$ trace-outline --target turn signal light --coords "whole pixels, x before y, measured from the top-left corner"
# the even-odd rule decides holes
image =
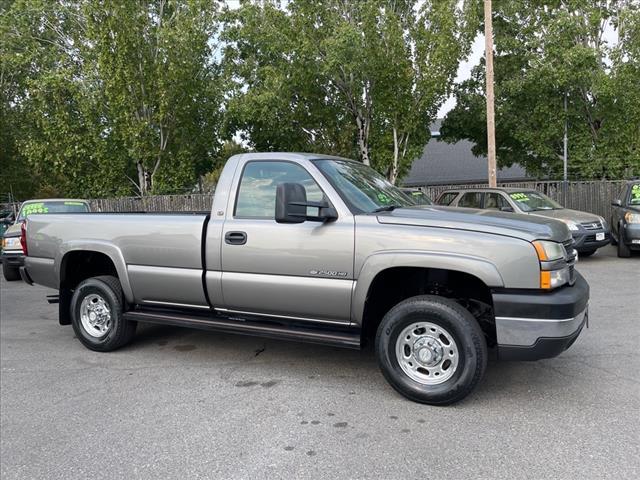
[[[540,288],[543,289],[551,289],[552,286],[551,281],[551,272],[549,271],[541,271],[540,274]]]

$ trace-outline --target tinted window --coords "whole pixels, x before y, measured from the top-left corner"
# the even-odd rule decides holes
[[[483,193],[479,192],[468,192],[470,193],[465,193],[459,201],[458,204],[459,207],[476,208],[481,208],[482,204],[482,199]]]
[[[486,209],[492,209],[499,210],[504,207],[508,207],[509,205],[508,203],[501,194],[492,192],[485,194],[484,207]]]
[[[458,194],[457,192],[448,192],[439,197],[437,201],[438,204],[441,205],[447,206],[451,204],[451,202],[455,199]]]
[[[302,184],[306,190],[307,200],[312,201],[323,201],[323,194],[319,187],[307,171],[302,167],[294,163],[273,161],[265,162],[258,161],[247,163],[243,171],[236,203],[235,216],[240,217],[263,218],[275,218],[275,205],[277,184],[291,182]],[[317,209],[313,209],[315,213],[308,213],[312,215],[317,214]]]

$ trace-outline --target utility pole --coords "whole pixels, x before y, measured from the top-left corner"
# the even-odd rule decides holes
[[[485,44],[486,70],[486,108],[488,157],[488,173],[489,187],[497,187],[496,172],[496,156],[495,133],[494,93],[493,49],[492,10],[492,0],[484,0],[484,22]]]
[[[568,130],[567,107],[567,94],[565,91],[564,100],[564,115],[565,119],[564,124],[563,150],[563,181],[567,183],[567,179],[568,173],[567,175],[568,163]]]
[[[568,176],[568,129],[567,106],[567,98],[568,94],[565,90],[564,99],[564,125],[563,148],[563,204],[566,205],[567,201],[567,196],[568,186],[567,182]]]

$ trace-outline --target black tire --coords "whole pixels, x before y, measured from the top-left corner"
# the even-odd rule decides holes
[[[20,280],[20,276],[19,269],[16,267],[9,266],[6,262],[3,262],[2,265],[3,275],[6,281],[15,281]]]
[[[421,403],[443,406],[460,401],[474,389],[484,374],[487,362],[487,347],[484,335],[476,320],[471,313],[455,301],[443,297],[425,295],[413,297],[403,301],[391,309],[384,317],[379,326],[376,337],[376,353],[379,365],[384,376],[391,386],[408,399]],[[396,354],[396,343],[401,332],[412,324],[421,321],[430,322],[447,331],[453,338],[459,348],[458,364],[452,376],[442,383],[434,385],[428,385],[412,379],[401,367]]]
[[[596,253],[596,250],[587,250],[589,251],[585,251],[579,252],[579,256],[582,257],[589,257]]]
[[[137,323],[124,320],[123,315],[124,298],[119,280],[112,276],[100,276],[87,279],[80,283],[74,292],[71,302],[71,307],[72,326],[77,337],[85,347],[93,351],[107,352],[120,348],[129,342],[135,334]],[[83,299],[92,294],[100,295],[108,306],[111,314],[110,326],[104,335],[99,337],[93,336],[86,330],[82,323],[80,311]]]
[[[629,258],[631,255],[631,251],[629,247],[622,241],[619,241],[617,247],[617,253],[618,257],[623,258]]]

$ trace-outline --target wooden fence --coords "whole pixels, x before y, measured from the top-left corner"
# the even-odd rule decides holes
[[[192,212],[208,212],[211,210],[213,194],[189,194],[187,195],[164,195],[141,197],[124,197],[109,199],[93,199],[89,200],[92,211],[101,212]]]

